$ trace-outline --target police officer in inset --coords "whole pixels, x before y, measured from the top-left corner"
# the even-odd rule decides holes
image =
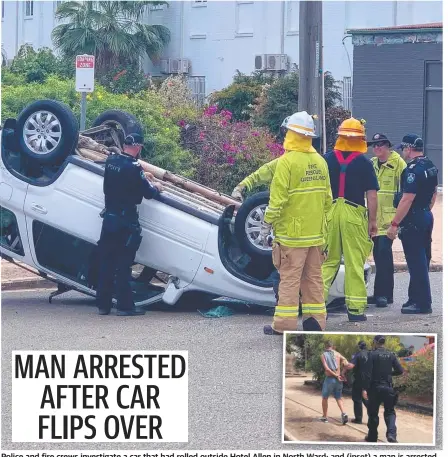
[[[397,376],[402,375],[404,371],[395,354],[389,351],[384,347],[385,341],[385,337],[381,335],[377,335],[374,339],[374,350],[369,352],[368,360],[362,372],[363,380],[363,390],[362,394],[364,399],[368,400],[367,413],[368,411],[368,433],[364,439],[369,442],[377,442],[378,437],[379,415],[380,404],[384,404],[384,419],[387,427],[386,438],[388,442],[397,443],[397,437],[395,406],[398,400],[398,395],[393,387],[392,376]]]
[[[134,133],[126,136],[123,147],[123,154],[112,154],[106,159],[103,188],[105,196],[105,208],[102,213],[103,219],[102,231],[98,244],[100,260],[97,293],[97,304],[100,315],[105,315],[110,313],[115,282],[117,305],[117,316],[132,316],[145,314],[145,312],[136,309],[133,300],[130,282],[131,276],[131,268],[142,239],[137,205],[141,203],[143,198],[150,199],[156,197],[162,189],[158,183],[151,184],[145,174],[137,160],[140,154],[143,144],[143,138],[140,134]]]
[[[429,265],[431,257],[431,238],[434,220],[431,210],[434,204],[437,195],[438,177],[438,170],[430,159],[424,155],[423,146],[423,141],[418,135],[409,134],[403,137],[402,143],[398,147],[403,150],[403,158],[408,162],[408,166],[403,172],[401,178],[401,191],[397,193],[394,204],[397,209],[396,214],[387,232],[387,236],[392,240],[398,235],[402,243],[409,271],[410,279],[407,302],[403,304],[401,312],[405,314],[432,314],[432,301],[429,276]]]
[[[361,424],[363,415],[363,404],[367,409],[368,402],[362,397],[363,383],[363,377],[362,377],[364,368],[368,360],[369,351],[367,349],[367,345],[365,341],[361,341],[357,344],[359,349],[353,356],[351,362],[354,366],[353,371],[353,375],[354,379],[352,387],[352,397],[354,409],[354,414],[355,418],[350,421],[353,423]]]

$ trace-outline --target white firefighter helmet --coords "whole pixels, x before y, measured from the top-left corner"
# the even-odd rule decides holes
[[[288,129],[296,132],[302,135],[308,136],[313,138],[317,136],[315,133],[315,126],[313,117],[305,111],[300,111],[302,112],[297,112],[286,118],[285,119],[282,124],[282,127],[286,127]]]

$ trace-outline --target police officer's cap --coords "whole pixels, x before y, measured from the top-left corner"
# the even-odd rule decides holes
[[[376,335],[374,338],[374,342],[381,344],[384,344],[386,339],[385,338],[383,335]]]
[[[371,141],[367,142],[368,147],[369,146],[372,146],[378,143],[387,143],[390,148],[392,145],[390,141],[385,134],[379,133],[375,133],[373,136]]]
[[[133,146],[138,145],[140,146],[143,145],[143,137],[141,134],[137,133],[132,133],[128,135],[127,135],[124,141],[124,144],[127,145]]]
[[[417,148],[423,148],[424,145],[423,140],[419,135],[415,134],[408,134],[403,137],[402,141],[398,146],[397,144],[396,149],[402,149],[406,147]]]
[[[364,341],[359,341],[358,343],[358,347],[361,349],[365,349],[367,346],[366,342]]]

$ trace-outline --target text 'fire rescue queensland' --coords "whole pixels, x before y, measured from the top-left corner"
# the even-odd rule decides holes
[[[188,351],[182,351],[37,351],[13,351],[12,364],[12,417],[13,421],[12,442],[123,442],[146,441],[169,442],[188,442]]]

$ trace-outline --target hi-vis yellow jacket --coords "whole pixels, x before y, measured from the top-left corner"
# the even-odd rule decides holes
[[[272,224],[274,231],[275,241],[282,245],[289,247],[303,247],[320,246],[324,244],[326,220],[326,214],[332,205],[332,196],[328,168],[325,160],[311,145],[311,139],[291,132],[289,139],[294,138],[293,144],[289,141],[286,153],[278,159],[270,190],[270,201],[264,217],[265,222]]]
[[[378,235],[386,235],[388,229],[395,215],[396,210],[393,206],[394,194],[400,187],[400,177],[407,164],[396,151],[392,151],[387,162],[380,166],[376,157],[371,159],[378,179],[380,189],[378,192],[378,204],[377,217]]]
[[[271,182],[273,178],[275,171],[279,158],[277,158],[263,165],[262,166],[239,183],[239,186],[244,187],[249,191],[259,184],[267,184]]]

